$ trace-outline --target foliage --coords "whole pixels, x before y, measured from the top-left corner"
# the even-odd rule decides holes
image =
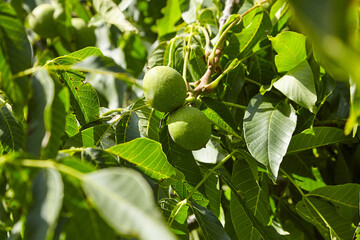
[[[360,79],[359,2],[347,0],[278,0],[244,1],[196,0],[136,0],[52,1],[55,37],[38,36],[29,23],[33,10],[44,1],[0,1],[0,238],[37,240],[54,239],[195,239],[359,239],[360,151],[358,125],[360,117]],[[211,122],[211,138],[206,147],[196,151],[186,150],[174,143],[167,129],[169,114],[151,108],[143,98],[142,81],[145,71],[156,66],[167,66],[179,71],[189,88],[186,103],[201,110]],[[75,32],[74,19],[81,19],[83,31],[90,37],[84,38],[82,31]],[[95,32],[96,44],[91,41]]]

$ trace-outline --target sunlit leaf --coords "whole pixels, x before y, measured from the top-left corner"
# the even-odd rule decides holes
[[[278,54],[275,57],[275,62],[278,72],[286,72],[296,67],[299,63],[303,62],[306,58],[305,40],[306,38],[305,36],[299,33],[288,31],[286,31],[279,34],[275,37],[269,37],[269,39],[272,43],[272,46]]]
[[[145,138],[137,138],[137,139],[121,144],[119,144],[108,149],[106,151],[122,158],[134,164],[146,174],[153,178],[158,180],[162,180],[173,177],[176,173],[175,169],[167,160],[166,156],[162,150],[161,144],[153,140]]]
[[[313,74],[310,66],[307,61],[303,61],[290,70],[282,77],[274,83],[274,87],[280,91],[286,96],[298,104],[308,109],[313,113],[316,109],[315,104],[317,100],[316,90],[315,85]]]
[[[266,95],[264,96],[259,94],[251,99],[244,117],[244,125],[245,141],[250,152],[255,159],[266,166],[270,173],[271,178],[275,181],[277,177],[280,164],[286,152],[296,125],[296,117],[294,108],[284,100],[279,100]]]

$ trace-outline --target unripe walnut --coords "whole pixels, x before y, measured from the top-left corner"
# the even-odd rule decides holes
[[[28,19],[29,27],[41,37],[44,38],[53,38],[57,36],[57,34],[54,17],[54,13],[55,9],[53,5],[47,3],[43,3],[45,4],[38,5],[29,15]]]
[[[168,122],[168,130],[170,135],[174,142],[185,149],[190,150],[196,150],[200,149],[206,145],[209,140],[211,136],[211,124],[209,120],[205,114],[196,108],[185,105],[182,107],[171,113]]]
[[[180,107],[185,103],[185,99],[187,94],[185,82],[180,74],[174,69],[170,67],[164,66],[156,66],[148,71],[145,75],[143,81],[143,88],[145,97],[148,103],[154,108],[159,111],[164,112],[171,112],[176,109]]]

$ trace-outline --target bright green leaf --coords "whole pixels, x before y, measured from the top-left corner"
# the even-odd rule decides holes
[[[146,174],[153,178],[158,180],[162,180],[173,177],[176,173],[176,169],[168,162],[166,156],[162,150],[161,144],[153,140],[145,138],[138,138],[127,143],[119,144],[108,149],[106,151],[122,158],[134,164]]]
[[[6,152],[5,153],[13,151],[17,151],[21,149],[22,147],[23,135],[24,135],[22,126],[19,123],[13,114],[7,106],[5,105],[0,108],[0,140],[2,147],[2,151]]]
[[[285,72],[289,71],[295,67],[306,59],[306,54],[305,43],[306,37],[299,33],[288,31],[286,31],[279,34],[275,37],[269,37],[269,39],[272,43],[273,48],[279,54],[275,56],[275,62],[278,72]]]

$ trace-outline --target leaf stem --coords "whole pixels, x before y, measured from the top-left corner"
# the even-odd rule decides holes
[[[191,197],[197,190],[211,175],[215,171],[218,169],[229,159],[238,151],[236,150],[235,150],[229,154],[225,157],[214,167],[208,171],[202,179],[192,190],[187,196],[184,200],[188,201]]]
[[[302,190],[296,183],[291,176],[287,173],[281,168],[280,169],[280,170],[289,180],[296,188],[302,196],[303,197],[305,196],[304,192]]]
[[[14,165],[19,165],[27,167],[40,168],[55,168],[61,172],[74,177],[80,180],[84,178],[85,174],[77,170],[63,164],[55,162],[55,161],[48,159],[50,160],[41,160],[25,159],[21,160],[15,159],[6,159],[5,157],[1,157],[3,158],[0,158],[0,164],[8,163]]]
[[[245,106],[233,103],[224,101],[221,102],[224,103],[226,105],[237,108],[245,110],[248,108]]]

